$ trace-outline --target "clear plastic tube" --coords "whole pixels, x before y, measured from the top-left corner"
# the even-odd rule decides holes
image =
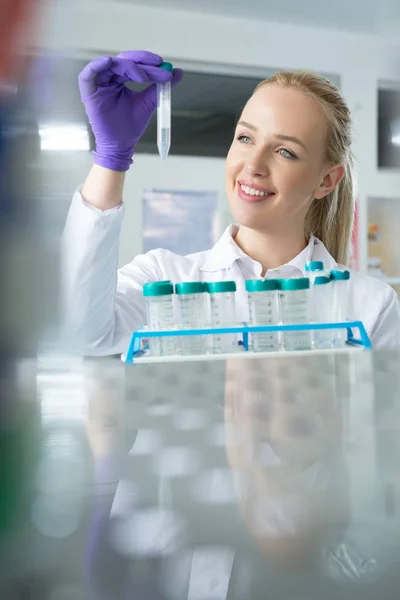
[[[310,261],[305,263],[305,269],[306,275],[310,281],[310,286],[313,286],[315,279],[319,276],[330,276],[329,271],[327,274],[324,270],[324,265],[322,261]]]
[[[171,82],[166,82],[157,85],[157,145],[161,159],[164,161],[167,159],[171,143]]]
[[[145,284],[143,291],[147,301],[147,323],[150,330],[154,331],[171,330],[175,328],[173,305],[172,297],[173,293],[173,284],[169,281],[159,281]],[[160,338],[156,337],[149,340],[150,354],[154,356],[172,355],[176,354],[175,337],[168,337]]]
[[[314,284],[311,290],[312,308],[312,320],[316,323],[330,323],[334,320],[332,296],[333,290],[333,285],[328,277],[320,275],[314,279]],[[334,344],[335,330],[315,330],[312,335],[313,347],[316,349],[326,349],[331,348]]]
[[[245,285],[248,292],[249,316],[249,321],[251,326],[266,326],[278,324],[278,304],[277,291],[278,285],[276,280],[247,280]],[[279,350],[279,341],[278,332],[264,332],[260,333],[254,333],[251,335],[253,351],[257,352],[262,352],[275,351]]]
[[[310,323],[309,283],[309,278],[295,278],[291,279],[284,279],[278,280],[279,290],[279,302],[282,324],[286,325],[293,324],[305,324]],[[290,351],[299,350],[307,350],[311,349],[311,331],[292,331],[283,333],[282,337],[284,350]]]
[[[180,315],[180,325],[182,329],[203,329],[206,325],[206,288],[204,283],[196,282],[189,282],[187,283],[180,283],[176,284],[176,292],[179,305]],[[206,340],[204,335],[197,335],[195,336],[180,336],[181,351],[183,355],[200,355],[206,353]]]
[[[350,272],[347,270],[343,271],[337,270],[333,270],[331,273],[333,288],[333,318],[334,322],[345,322],[347,319],[348,301],[350,280]],[[344,347],[347,339],[347,330],[336,330],[334,338],[334,347]]]
[[[231,327],[236,326],[236,313],[235,302],[236,286],[235,282],[225,281],[227,282],[214,282],[206,284],[209,293],[210,305],[210,317],[211,327]],[[215,354],[230,353],[237,350],[237,336],[229,334],[212,335],[211,342],[211,352]]]

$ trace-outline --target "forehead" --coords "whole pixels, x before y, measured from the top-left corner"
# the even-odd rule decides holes
[[[258,128],[262,134],[280,134],[298,137],[302,141],[307,144],[319,144],[325,140],[327,125],[327,121],[322,106],[316,101],[295,88],[270,85],[265,85],[256,92],[248,101],[243,111],[241,118],[245,121],[250,123]]]

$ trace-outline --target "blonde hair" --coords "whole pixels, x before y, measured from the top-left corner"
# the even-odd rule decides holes
[[[356,178],[351,147],[351,134],[352,124],[350,111],[338,88],[323,77],[308,71],[297,72],[278,72],[269,79],[262,81],[256,88],[254,92],[266,85],[275,85],[296,88],[319,103],[323,108],[327,118],[328,129],[325,160],[327,164],[344,164],[345,174],[343,178],[333,191],[323,198],[313,201],[306,216],[305,225],[305,232],[307,239],[312,233],[321,240],[337,262],[346,265],[349,259],[355,207],[356,187]]]

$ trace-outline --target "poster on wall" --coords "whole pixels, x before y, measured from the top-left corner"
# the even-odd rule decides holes
[[[185,255],[209,249],[215,244],[220,234],[218,211],[218,193],[213,191],[183,191],[161,190],[143,190],[143,246],[144,252],[157,248],[164,248],[180,255]]]

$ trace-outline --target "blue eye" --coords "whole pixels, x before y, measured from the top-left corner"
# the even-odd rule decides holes
[[[295,154],[284,148],[280,148],[278,152],[280,153],[280,155],[286,158],[291,159],[297,159],[297,157]]]
[[[251,139],[247,136],[243,134],[239,135],[238,134],[237,138],[240,142],[245,143],[247,143],[246,144],[251,142]],[[248,141],[245,141],[246,140]]]

